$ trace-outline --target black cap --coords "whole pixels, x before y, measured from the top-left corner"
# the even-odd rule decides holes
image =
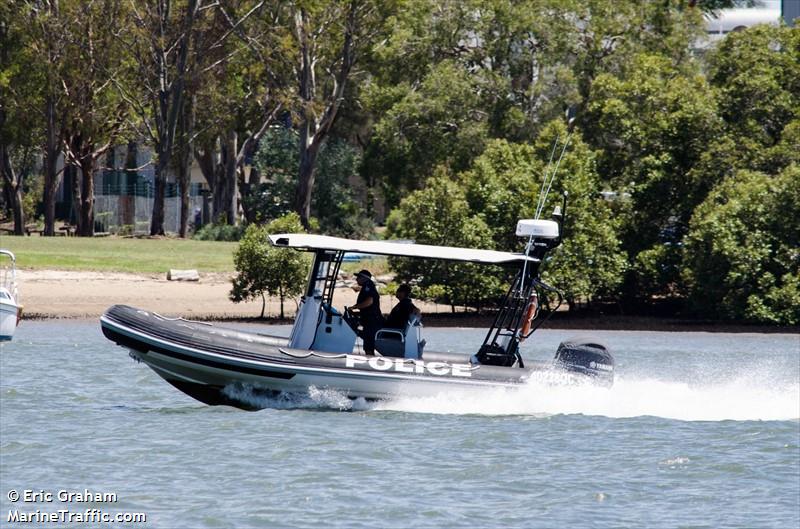
[[[368,271],[369,270],[363,269],[356,274],[356,276],[363,276],[367,278],[367,279],[371,279],[372,278],[372,274]]]

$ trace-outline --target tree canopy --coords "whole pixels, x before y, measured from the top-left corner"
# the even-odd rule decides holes
[[[546,279],[564,291],[571,308],[611,299],[626,310],[667,303],[688,314],[776,323],[797,322],[792,307],[798,281],[792,234],[799,231],[796,212],[800,156],[800,29],[774,23],[733,31],[717,42],[705,40],[707,18],[722,9],[752,5],[752,0],[346,0],[281,2],[268,0],[148,0],[139,2],[27,0],[0,5],[0,203],[19,234],[40,215],[46,236],[55,234],[56,205],[62,178],[68,182],[82,236],[93,233],[93,179],[81,177],[100,170],[104,152],[117,144],[143,144],[152,154],[154,196],[149,233],[164,234],[165,198],[174,181],[180,196],[180,236],[188,236],[192,166],[199,168],[219,233],[237,236],[250,224],[242,247],[260,256],[258,227],[294,211],[306,229],[353,237],[380,237],[374,226],[386,224],[385,235],[423,242],[515,250],[522,245],[513,235],[516,220],[531,216],[554,143],[567,140],[566,109],[576,116],[544,216],[566,191],[569,196],[564,243],[543,266]],[[391,263],[401,278],[419,283],[425,296],[457,306],[491,304],[500,287],[466,266],[418,268],[398,260]],[[242,280],[240,294],[267,288]],[[129,156],[125,170],[136,170],[136,156]]]

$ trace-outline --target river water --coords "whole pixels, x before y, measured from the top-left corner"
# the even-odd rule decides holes
[[[245,528],[304,527],[346,528],[487,527],[552,528],[573,527],[800,528],[800,335],[631,332],[591,332],[611,347],[617,361],[617,381],[612,389],[553,385],[541,380],[518,392],[490,391],[466,397],[406,398],[380,403],[357,402],[320,390],[304,398],[265,399],[257,413],[203,405],[178,392],[101,335],[98,322],[24,322],[0,354],[0,527]],[[7,522],[14,512],[53,513],[59,511],[146,514],[145,523]],[[484,335],[479,329],[426,329],[428,349],[472,352]],[[526,358],[549,360],[560,340],[575,332],[542,330],[524,345]],[[59,490],[84,496],[88,492],[114,494],[116,501],[60,501]],[[288,334],[288,327],[275,327],[268,332]],[[14,503],[12,491],[23,496]]]

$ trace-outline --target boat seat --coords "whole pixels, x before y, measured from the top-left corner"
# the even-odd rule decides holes
[[[392,328],[386,328],[378,330],[375,337],[375,348],[381,355],[391,357],[418,359],[422,357],[422,352],[425,345],[425,340],[420,340],[422,325],[418,315],[412,315],[404,329]]]

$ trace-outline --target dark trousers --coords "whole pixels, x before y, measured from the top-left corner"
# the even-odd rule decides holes
[[[382,322],[365,322],[363,325],[362,337],[364,350],[367,353],[372,353],[375,349],[375,335],[382,327]]]

